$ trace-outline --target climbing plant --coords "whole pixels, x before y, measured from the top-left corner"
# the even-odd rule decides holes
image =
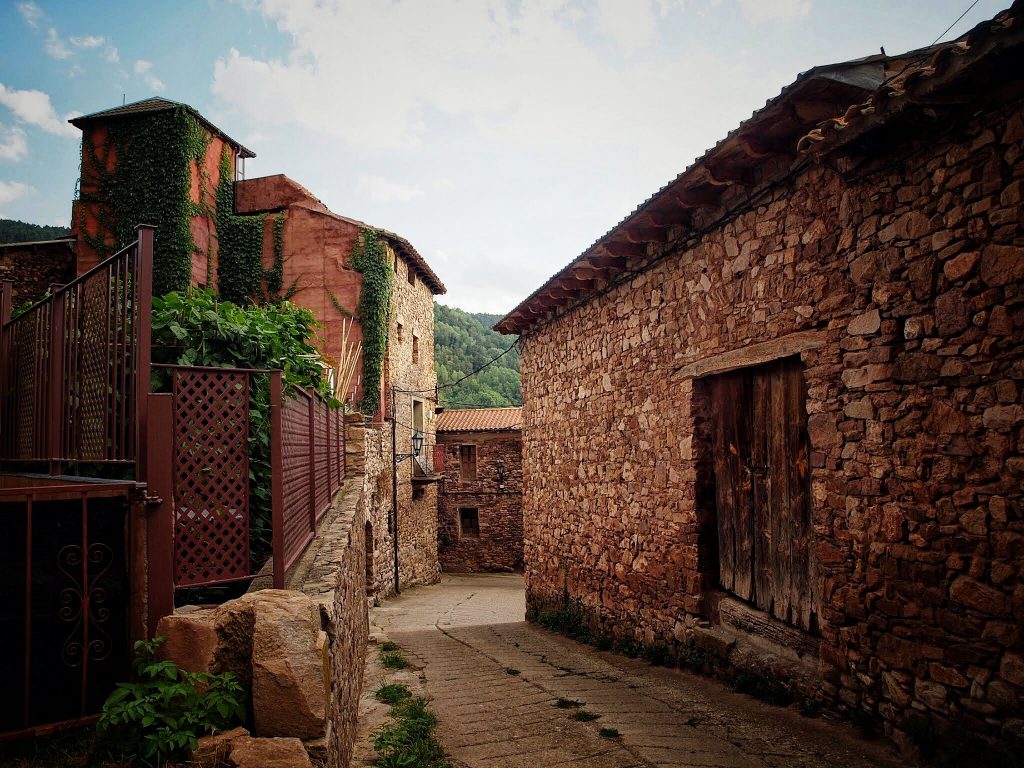
[[[365,228],[354,245],[351,257],[351,266],[362,274],[362,283],[357,311],[363,337],[363,395],[360,407],[365,414],[374,414],[380,409],[380,389],[388,340],[389,320],[393,273],[389,259],[386,245],[377,232]]]
[[[239,215],[234,213],[234,192],[232,158],[229,148],[225,147],[219,165],[219,179],[216,194],[216,222],[218,245],[218,287],[223,299],[239,304],[249,303],[261,296],[264,274],[262,260],[265,214],[251,215]]]
[[[273,224],[273,262],[271,268],[267,270],[265,275],[267,296],[272,299],[280,296],[283,285],[284,264],[283,247],[283,231],[285,219],[285,215],[283,211],[276,215]]]
[[[251,303],[239,306],[219,299],[211,291],[192,289],[185,293],[172,293],[153,299],[153,362],[169,364],[260,369],[281,369],[286,393],[297,387],[315,390],[329,399],[331,388],[318,362],[319,354],[313,342],[319,324],[310,311],[285,301],[257,307]],[[251,541],[252,564],[258,569],[270,552],[271,495],[269,380],[265,374],[253,377],[249,413],[249,434]],[[156,368],[152,385],[154,391],[167,391],[171,383],[167,369]]]
[[[96,204],[82,207],[80,215],[84,217],[86,208],[97,217],[97,230],[91,233],[82,220],[80,228],[86,241],[102,259],[134,240],[136,226],[141,223],[155,225],[153,290],[156,295],[187,288],[190,282],[195,245],[191,230],[191,217],[202,213],[205,205],[191,201],[191,163],[196,161],[200,168],[210,140],[209,134],[184,107],[109,123],[102,145],[96,145],[89,131],[83,134],[83,176],[86,189],[80,191],[80,200]]]

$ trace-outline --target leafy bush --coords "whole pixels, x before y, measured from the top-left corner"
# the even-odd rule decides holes
[[[118,749],[135,754],[158,765],[195,747],[199,736],[230,728],[242,722],[246,716],[245,691],[230,673],[215,675],[207,673],[193,673],[182,670],[172,661],[155,661],[155,651],[164,638],[157,638],[152,641],[138,641],[135,645],[136,656],[133,665],[137,682],[120,683],[104,704],[98,726],[100,735]]]
[[[264,306],[240,306],[219,299],[209,290],[191,290],[185,293],[174,292],[153,299],[153,363],[236,368],[281,369],[285,392],[300,387],[316,390],[329,398],[330,389],[322,368],[318,365],[319,353],[312,342],[318,323],[310,311],[285,301]],[[261,567],[270,551],[271,497],[269,381],[267,375],[256,375],[251,382],[249,446],[250,537],[253,569]],[[167,371],[157,368],[154,372],[153,391],[169,391],[171,377]]]

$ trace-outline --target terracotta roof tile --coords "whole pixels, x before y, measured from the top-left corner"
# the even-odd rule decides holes
[[[186,110],[213,133],[219,136],[239,150],[239,154],[245,158],[255,158],[255,153],[234,140],[204,117],[194,108],[190,105],[158,97],[152,97],[135,102],[77,117],[67,121],[73,125],[80,128],[93,121],[114,118],[157,113],[182,108]]]
[[[521,407],[504,407],[500,408],[489,408],[446,410],[437,416],[436,432],[509,431],[521,429],[521,421],[522,411]]]

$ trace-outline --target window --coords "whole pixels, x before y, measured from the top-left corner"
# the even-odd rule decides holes
[[[396,276],[399,272],[399,260],[397,254],[394,255],[393,266],[394,273]]]
[[[464,538],[468,537],[473,538],[480,538],[479,519],[478,508],[461,508],[459,511],[460,533],[460,537]]]
[[[416,276],[414,271],[410,265],[407,271],[407,275],[409,284],[414,286],[416,283]]]
[[[413,422],[413,426],[415,433],[424,434],[424,401],[414,399],[412,403]]]
[[[466,481],[476,480],[477,476],[477,446],[465,444],[460,446],[460,479]]]
[[[403,342],[403,326],[401,322],[398,322],[396,328],[396,338],[397,342]]]
[[[412,362],[415,364],[419,362],[419,337],[415,334],[413,334],[412,339]]]

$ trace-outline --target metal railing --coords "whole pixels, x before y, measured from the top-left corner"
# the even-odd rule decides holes
[[[0,380],[0,461],[47,462],[50,474],[59,475],[68,464],[133,464],[144,458],[143,435],[145,430],[151,336],[153,227],[138,226],[137,240],[84,274],[41,299],[12,319],[12,284],[5,283],[0,294],[0,358],[6,362]]]

